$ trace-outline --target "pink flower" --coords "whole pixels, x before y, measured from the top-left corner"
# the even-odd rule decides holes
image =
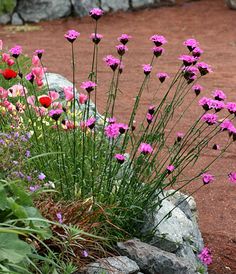
[[[85,123],[85,126],[91,129],[92,130],[94,128],[96,120],[96,118],[92,117],[93,118],[89,118]]]
[[[29,188],[30,192],[33,192],[37,191],[40,187],[40,185],[36,185],[34,186],[30,186]]]
[[[151,124],[152,121],[154,116],[148,112],[146,115],[146,117],[148,124]]]
[[[65,100],[68,101],[72,101],[74,97],[73,90],[74,89],[70,86],[66,87],[63,88],[63,89],[65,97]]]
[[[217,112],[218,112],[223,109],[225,108],[225,104],[221,101],[210,99],[208,103],[209,109],[213,109]]]
[[[148,113],[152,115],[155,113],[155,106],[154,105],[150,105],[148,108]]]
[[[113,118],[108,118],[108,120],[109,124],[113,124],[116,123],[116,118],[112,117]]]
[[[119,129],[119,125],[115,123],[114,123],[112,124],[111,124],[105,127],[105,133],[108,138],[116,138],[118,137],[120,133]]]
[[[199,62],[197,65],[197,67],[199,71],[202,76],[206,75],[208,73],[212,72],[211,66],[204,62]]]
[[[146,155],[147,154],[151,154],[153,150],[152,146],[149,144],[145,143],[141,143],[139,148],[139,152],[142,154]]]
[[[122,123],[118,123],[120,124],[116,124],[118,125],[120,134],[122,134],[126,132],[129,128],[128,125]]]
[[[145,75],[149,75],[151,73],[152,67],[150,64],[144,64],[142,65],[143,69]]]
[[[60,213],[59,211],[56,215],[59,223],[62,224],[63,223],[63,219],[61,211]]]
[[[2,51],[3,47],[3,43],[1,39],[0,41],[0,51]]]
[[[221,149],[220,148],[220,145],[216,144],[215,143],[212,147],[212,149],[217,150]]]
[[[8,93],[10,97],[16,97],[21,96],[21,97],[28,93],[27,89],[20,84],[15,84],[17,85],[14,85],[10,88],[8,90],[9,93]]]
[[[159,79],[161,83],[163,83],[167,77],[168,79],[169,77],[169,75],[168,74],[164,72],[159,72],[161,73],[157,73],[157,75],[156,75]]]
[[[175,169],[174,165],[171,165],[167,166],[166,171],[167,169],[168,174],[172,173]]]
[[[218,117],[216,114],[207,113],[203,115],[201,119],[201,120],[206,122],[208,125],[212,125],[217,123]]]
[[[125,156],[122,154],[117,154],[113,157],[117,160],[117,162],[121,164],[124,163],[125,159]]]
[[[63,112],[63,110],[61,109],[53,109],[49,111],[49,116],[56,121],[58,120]]]
[[[108,66],[114,71],[115,71],[120,63],[120,60],[116,58],[111,55],[107,55],[103,60],[106,62],[107,66]]]
[[[177,132],[176,134],[177,138],[177,142],[180,142],[184,137],[184,133],[182,132]]]
[[[230,172],[228,175],[229,181],[232,183],[236,183],[236,172]]]
[[[38,56],[37,55],[33,55],[32,60],[33,67],[34,66],[40,66],[40,60]]]
[[[53,101],[57,100],[57,98],[58,100],[60,96],[58,92],[54,91],[50,91],[49,90],[48,95],[51,99]]]
[[[226,105],[226,109],[228,110],[230,114],[236,114],[236,103],[234,102],[228,102]]]
[[[188,46],[186,47],[190,50],[188,51],[193,51],[199,44],[199,42],[192,38],[189,38],[191,39],[186,39],[188,40],[184,41],[183,45]]]
[[[193,86],[192,89],[195,93],[197,97],[199,94],[200,94],[203,89],[203,87],[201,85],[197,84]]]
[[[69,42],[73,43],[77,38],[78,37],[80,36],[80,33],[74,30],[68,30],[66,34],[64,36]]]
[[[9,54],[5,53],[2,53],[2,61],[6,63],[7,63],[7,65],[11,66],[15,63],[13,59],[11,59]]]
[[[0,87],[0,98],[3,99],[7,98],[8,96],[8,91],[6,90],[2,87]]]
[[[206,97],[202,97],[199,101],[199,105],[203,107],[204,110],[208,111],[210,108],[209,107],[209,103],[211,99]]]
[[[22,55],[22,47],[18,45],[16,45],[16,46],[10,49],[9,51],[14,58],[18,58],[21,53]]]
[[[152,48],[153,54],[157,57],[161,56],[165,51],[164,48],[155,46],[155,47]]]
[[[198,47],[197,47],[192,51],[192,55],[195,57],[200,57],[202,55],[203,51],[204,50],[202,50]]]
[[[28,96],[27,99],[28,104],[29,104],[34,107],[35,105],[35,96],[31,95],[33,96]]]
[[[226,97],[225,93],[221,90],[214,90],[212,93],[212,94],[215,99],[216,100],[220,101],[224,101],[226,98]]]
[[[203,248],[201,252],[198,255],[198,257],[203,264],[206,265],[210,265],[212,262],[212,256],[210,250],[206,247],[204,248]]]
[[[35,77],[33,73],[31,72],[25,76],[26,81],[27,80],[33,84]]]
[[[37,58],[41,59],[44,52],[44,50],[42,49],[37,49],[37,51],[36,49],[34,53],[39,57]]]
[[[96,20],[100,19],[100,18],[104,13],[104,11],[102,9],[98,8],[94,8],[89,11],[89,15],[94,19]]]
[[[154,35],[150,37],[150,40],[158,47],[162,45],[167,43],[167,41],[164,36],[160,35]]]
[[[212,174],[208,173],[204,173],[201,175],[203,183],[206,184],[210,183],[214,181],[214,176]]]
[[[195,57],[188,55],[181,55],[178,59],[183,61],[184,66],[190,66],[194,64],[196,60]]]
[[[99,44],[99,43],[103,37],[104,36],[98,33],[93,33],[90,35],[90,39],[92,39],[92,40],[95,44]]]
[[[128,43],[128,41],[133,37],[127,34],[122,34],[121,36],[116,39],[124,45]]]
[[[87,102],[88,98],[88,96],[82,93],[80,93],[79,96],[79,103],[81,104],[85,104]]]
[[[127,50],[128,52],[128,47],[122,44],[116,46],[117,52],[120,56],[124,55]]]
[[[82,85],[80,87],[85,90],[89,93],[94,90],[94,88],[98,85],[94,82],[90,81],[85,81],[87,82],[82,82]]]
[[[183,67],[183,74],[185,75],[183,75],[186,80],[191,83],[194,79],[195,81],[198,71],[198,69],[196,67],[192,66],[190,67]]]

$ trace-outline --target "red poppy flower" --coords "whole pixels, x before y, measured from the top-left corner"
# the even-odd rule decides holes
[[[3,76],[6,80],[11,80],[9,79],[16,78],[17,77],[17,73],[14,71],[10,69],[6,69],[1,72]]]
[[[49,96],[45,95],[43,95],[38,98],[38,99],[40,103],[43,107],[47,108],[51,105],[52,101],[52,100]]]

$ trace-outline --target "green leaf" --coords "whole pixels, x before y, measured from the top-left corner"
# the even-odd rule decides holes
[[[18,238],[18,235],[13,234],[9,233],[1,233],[0,236],[0,261],[2,261],[6,260],[12,263],[18,263],[25,259],[27,255],[31,254],[31,247],[26,243]]]
[[[9,208],[9,205],[7,200],[6,193],[3,186],[0,186],[0,210],[4,210]]]

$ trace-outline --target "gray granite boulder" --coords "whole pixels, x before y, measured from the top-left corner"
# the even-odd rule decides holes
[[[236,0],[225,0],[225,1],[227,5],[230,9],[236,9]]]
[[[3,25],[10,23],[11,19],[11,15],[9,14],[2,14],[4,15],[0,15],[0,24],[5,24]]]
[[[129,0],[118,0],[120,1],[114,0],[101,0],[101,8],[105,11],[114,11],[123,10],[125,11],[129,9]]]
[[[23,25],[24,23],[22,19],[20,17],[18,13],[14,12],[11,19],[11,24],[14,25]]]

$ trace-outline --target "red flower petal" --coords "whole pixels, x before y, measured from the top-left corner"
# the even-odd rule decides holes
[[[52,101],[52,100],[49,96],[45,95],[41,95],[43,96],[40,96],[38,100],[39,100],[40,104],[44,107],[47,108],[51,105]]]

